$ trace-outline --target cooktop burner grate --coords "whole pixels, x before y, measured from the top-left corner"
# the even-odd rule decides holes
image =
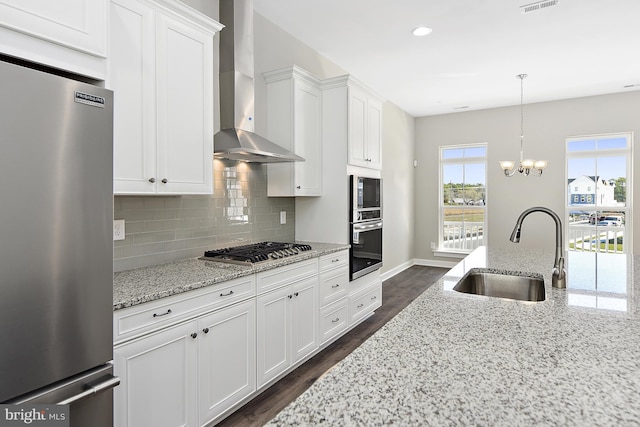
[[[274,259],[278,259],[296,255],[302,252],[312,250],[311,246],[306,244],[273,242],[262,242],[253,244],[239,246],[220,249],[205,251],[204,258],[211,260],[226,262],[247,263],[254,263]]]

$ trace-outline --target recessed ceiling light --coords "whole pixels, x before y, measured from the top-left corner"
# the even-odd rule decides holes
[[[412,34],[415,36],[424,36],[430,34],[432,31],[432,29],[428,27],[424,26],[420,26],[418,27],[417,27],[412,30]]]

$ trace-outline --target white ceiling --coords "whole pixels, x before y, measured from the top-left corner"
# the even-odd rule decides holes
[[[528,103],[634,90],[640,89],[640,0],[560,0],[558,5],[527,14],[521,14],[520,6],[534,2],[527,0],[253,0],[256,11],[353,75],[384,97],[415,117],[520,104],[520,82],[515,76],[522,73],[529,74],[524,81],[524,102]],[[410,30],[419,25],[431,26],[433,33],[424,37],[414,37]],[[624,85],[639,85],[630,89]]]

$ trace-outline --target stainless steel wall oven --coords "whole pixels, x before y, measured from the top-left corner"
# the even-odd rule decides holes
[[[354,280],[366,274],[381,268],[382,264],[382,203],[381,180],[377,178],[370,178],[351,175],[350,180],[350,280]]]

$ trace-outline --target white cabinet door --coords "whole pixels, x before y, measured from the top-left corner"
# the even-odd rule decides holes
[[[349,107],[349,164],[359,166],[376,169],[381,169],[382,107],[382,103],[374,96],[358,86],[350,84],[349,89],[349,97],[348,101]]]
[[[40,0],[0,0],[0,25],[61,45],[98,56],[106,57],[107,0],[58,0],[54,1]]]
[[[366,127],[367,141],[366,150],[369,168],[381,169],[382,164],[382,103],[374,97],[369,96],[367,102],[367,129]]]
[[[158,163],[157,178],[161,180],[157,192],[173,194],[211,194],[213,190],[213,60],[213,36],[196,29],[181,21],[157,13],[157,114]]]
[[[156,117],[155,36],[154,13],[153,9],[135,0],[112,0],[110,12],[110,45],[108,79],[108,85],[114,92],[114,192],[122,194],[155,194],[157,185],[156,172]]]
[[[107,87],[114,90],[114,193],[119,194],[211,194],[213,190],[212,159],[213,153],[213,30],[209,31],[181,16],[155,8],[153,3],[134,0],[112,0],[111,9],[109,58]],[[176,7],[187,8],[176,1]]]
[[[114,374],[121,379],[120,385],[114,389],[115,425],[119,427],[164,427],[197,426],[197,340],[191,335],[196,333],[196,321],[179,325],[114,348]]]
[[[348,142],[349,158],[349,165],[368,167],[366,148],[367,144],[367,124],[366,120],[367,116],[367,97],[366,92],[357,87],[349,86],[349,97],[348,101],[349,107],[349,138]]]
[[[297,283],[291,289],[293,296],[290,301],[291,303],[291,341],[292,363],[295,363],[312,353],[318,348],[318,294],[317,290],[318,280],[317,275]]]
[[[312,353],[318,348],[318,311],[317,274],[290,285],[257,297],[257,350],[258,388],[265,384],[287,370],[290,366]]]
[[[199,390],[200,426],[212,420],[256,390],[255,329],[255,301],[253,299],[215,312],[198,320],[199,372]]]
[[[296,65],[283,69],[270,72],[264,74],[267,85],[267,134],[270,139],[284,148],[304,158],[304,162],[277,163],[268,165],[268,196],[273,197],[308,196],[320,196],[322,192],[322,137],[321,133],[322,117],[322,96],[317,79]]]
[[[268,293],[257,297],[257,382],[258,388],[288,369],[291,364],[290,339],[289,329],[290,319],[289,300],[293,297],[289,285]]]
[[[306,160],[302,162],[294,162],[294,195],[299,196],[320,196],[322,192],[322,157],[321,134],[321,92],[318,87],[303,81],[295,81],[294,110],[296,116],[294,134],[294,152]]]

